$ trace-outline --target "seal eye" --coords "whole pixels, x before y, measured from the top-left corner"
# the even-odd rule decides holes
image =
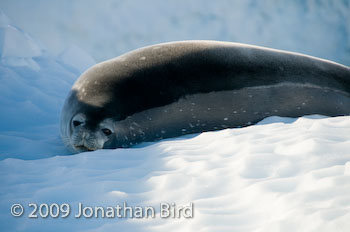
[[[73,126],[76,127],[82,124],[82,122],[75,120],[73,122]]]
[[[102,129],[103,133],[107,136],[108,136],[112,134],[112,131],[106,128]]]

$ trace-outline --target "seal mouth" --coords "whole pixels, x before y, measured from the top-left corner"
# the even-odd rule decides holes
[[[84,146],[82,145],[77,145],[79,146],[74,146],[75,149],[81,151],[93,151],[97,149],[92,149]]]

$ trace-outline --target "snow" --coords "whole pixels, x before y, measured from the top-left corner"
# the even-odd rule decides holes
[[[23,33],[16,28],[12,26],[8,25],[9,26],[2,27],[2,34],[4,34],[3,43],[2,53],[2,57],[21,57],[23,58],[40,56],[41,54],[41,49],[27,34]]]
[[[207,0],[200,4],[196,1],[158,1],[158,8],[135,1],[106,1],[105,5],[96,5],[96,15],[103,9],[114,13],[102,14],[105,19],[86,18],[86,14],[91,14],[91,2],[84,4],[76,0],[70,4],[59,5],[58,1],[50,1],[51,7],[57,7],[56,11],[49,10],[47,1],[38,0],[36,4],[13,1],[0,1],[0,7],[8,13],[18,12],[10,20],[4,13],[0,14],[0,231],[228,231],[328,231],[350,231],[350,116],[335,117],[331,118],[317,115],[293,118],[270,117],[253,126],[184,136],[155,143],[146,143],[130,149],[102,150],[71,155],[64,147],[59,136],[58,121],[63,101],[76,78],[88,67],[95,63],[90,53],[98,60],[145,45],[170,40],[195,38],[231,40],[287,49],[316,55],[349,64],[349,35],[346,17],[349,9],[348,0],[317,4],[313,1],[294,1],[285,7],[274,1],[259,3],[252,1],[225,1],[212,3]],[[129,206],[150,206],[156,208],[155,218],[75,218],[79,203],[90,207],[123,205],[124,201]],[[65,204],[71,205],[71,214],[66,218],[28,218],[32,209],[28,203]],[[159,207],[161,203],[174,203],[178,206],[186,206],[193,202],[193,218],[160,218]],[[46,25],[45,29],[33,30],[45,43],[48,49],[32,36],[15,26],[12,20],[34,27]],[[24,206],[24,215],[17,217],[11,216],[10,207],[18,202]],[[32,23],[43,16],[48,18],[40,24]],[[282,21],[275,20],[281,13],[286,16]],[[96,45],[103,38],[110,38],[104,44]],[[303,18],[298,18],[302,8],[306,11]],[[76,36],[78,43],[69,38],[70,33]],[[165,29],[174,27],[173,31],[164,34]],[[278,29],[287,25],[286,31]],[[299,33],[311,30],[315,33]],[[272,37],[268,30],[276,32]],[[244,17],[249,11],[251,18]],[[104,27],[97,26],[107,21]],[[51,28],[56,23],[61,26]],[[269,29],[261,30],[261,25]]]
[[[319,0],[288,1],[270,0],[261,1],[253,0],[223,0],[219,1],[205,0],[150,0],[146,2],[142,0],[125,1],[119,0],[105,0],[101,3],[94,0],[50,0],[33,0],[35,4],[30,1],[14,0],[1,0],[0,7],[18,26],[35,35],[48,46],[50,50],[58,54],[70,44],[78,45],[92,55],[95,60],[99,62],[134,49],[153,44],[178,40],[200,39],[219,40],[245,43],[303,53],[335,61],[350,66],[350,4],[348,0],[339,0],[335,1]]]
[[[83,50],[77,46],[72,44],[64,50],[59,56],[60,61],[64,64],[68,66],[71,66],[76,69],[80,73],[82,73],[90,67],[95,64],[95,62],[92,57]]]
[[[0,191],[0,224],[4,231],[61,231],[67,229],[71,231],[109,231],[117,229],[123,231],[301,231],[348,231],[350,224],[348,219],[350,215],[350,151],[350,117],[327,118],[315,116],[294,119],[271,117],[257,125],[238,129],[229,129],[164,141],[147,146],[129,149],[103,150],[69,156],[59,156],[36,160],[7,159],[0,162],[0,181],[2,187]],[[89,206],[109,206],[122,205],[124,201],[130,206],[152,206],[157,209],[162,202],[169,203],[174,202],[178,205],[186,205],[192,202],[194,206],[194,218],[160,218],[158,213],[154,218],[130,219],[75,218],[79,202]],[[71,216],[63,219],[31,219],[26,217],[14,218],[9,213],[10,206],[18,202],[26,205],[30,203],[70,203],[72,210]],[[29,207],[25,207],[27,214],[31,211]]]
[[[62,53],[62,57],[56,57],[49,53],[40,43],[35,41],[31,36],[11,24],[9,19],[1,12],[0,17],[1,21],[0,26],[1,55],[0,66],[0,104],[1,108],[0,121],[0,160],[10,157],[15,158],[30,159],[48,157],[59,154],[67,153],[61,142],[58,132],[58,124],[61,108],[70,88],[76,79],[81,73],[85,67],[91,66],[94,62],[92,58],[74,46]],[[69,54],[71,59],[75,58],[78,61],[67,64],[69,60],[65,54]]]

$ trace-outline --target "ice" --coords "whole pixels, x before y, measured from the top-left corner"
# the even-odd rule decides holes
[[[78,41],[84,42],[90,36],[95,41],[89,53],[100,59],[144,45],[169,40],[193,38],[189,34],[195,37],[232,40],[295,49],[310,49],[310,54],[320,54],[325,57],[338,59],[344,63],[349,61],[348,36],[343,30],[344,16],[349,8],[346,1],[317,5],[315,1],[280,3],[273,1],[264,1],[264,7],[253,1],[204,1],[199,4],[195,1],[158,1],[158,8],[135,1],[96,3],[95,7],[78,1],[61,4],[62,0],[49,3],[58,8],[54,11],[47,10],[46,0],[38,4],[1,1],[0,6],[14,7],[17,22],[25,20],[28,14],[31,20],[43,14],[47,19],[40,26],[56,22],[61,25],[58,32],[49,27],[39,28],[40,34],[52,43],[57,56],[48,51],[42,44],[14,25],[4,14],[0,13],[0,212],[0,231],[217,231],[253,231],[262,232],[287,231],[347,232],[350,228],[350,116],[336,117],[331,118],[317,115],[294,118],[269,117],[252,126],[184,136],[155,143],[145,143],[129,149],[102,150],[71,155],[64,147],[59,136],[58,120],[63,101],[76,78],[94,62],[90,56],[67,38],[70,32],[79,34]],[[131,219],[74,218],[79,201],[87,206],[114,206],[125,202],[130,206],[153,206],[158,212],[155,218]],[[33,208],[28,207],[28,203],[71,204],[72,210],[69,218],[27,218]],[[159,203],[173,203],[180,205],[194,204],[194,217],[190,219],[159,218]],[[113,16],[103,15],[104,20],[96,22],[85,15],[91,15],[91,10],[100,10],[108,7]],[[10,207],[18,202],[25,207],[24,216],[17,218],[11,216]],[[290,29],[305,22],[305,18],[298,18],[301,5],[308,12],[307,17],[313,19],[302,25],[301,33]],[[270,34],[261,28],[269,28],[280,33]],[[71,29],[72,21],[81,28],[76,31]],[[284,20],[276,22],[276,16],[285,14]],[[341,33],[337,35],[334,25],[339,25]],[[288,24],[285,32],[277,29]],[[317,50],[318,43],[326,45]],[[339,14],[327,14],[336,10]],[[317,43],[313,44],[313,37],[317,38]],[[107,42],[101,38],[111,38]]]
[[[11,21],[0,9],[0,27],[4,27],[10,24],[11,22]]]
[[[1,49],[0,72],[0,104],[1,108],[0,119],[0,160],[10,157],[28,159],[48,157],[59,154],[67,154],[60,140],[58,125],[59,117],[62,105],[64,100],[76,78],[80,75],[83,70],[93,64],[93,59],[76,46],[72,46],[62,57],[56,57],[49,53],[42,45],[20,29],[12,25],[6,16],[2,13],[0,16],[0,35]],[[70,65],[64,64],[69,62],[69,58],[77,60]]]
[[[152,0],[146,3],[142,0],[126,1],[105,0],[103,4],[97,1],[89,0],[78,0],[74,1],[66,0],[39,1],[41,4],[32,4],[19,0],[1,0],[0,8],[20,26],[27,31],[35,35],[48,46],[50,50],[58,54],[70,44],[77,44],[89,53],[98,62],[108,59],[140,47],[158,43],[178,40],[201,39],[221,40],[246,43],[303,53],[335,61],[350,66],[350,5],[348,0],[330,1],[309,0],[301,1],[289,1],[269,0],[265,1],[247,0],[214,1],[210,0]]]
[[[117,229],[124,231],[285,231],[347,231],[350,227],[349,219],[350,187],[349,162],[350,158],[350,116],[331,118],[299,118],[293,121],[283,118],[274,119],[277,123],[269,123],[237,129],[229,129],[159,142],[145,147],[130,149],[102,150],[69,156],[59,156],[37,160],[6,159],[0,162],[0,231],[61,231],[69,228],[70,231],[112,231]],[[130,219],[75,218],[79,201],[87,206],[112,206],[121,205],[125,202],[130,206],[153,206],[157,211],[160,203],[169,203],[174,202],[178,205],[194,204],[194,218],[162,219],[157,215],[152,219]],[[26,217],[13,218],[8,211],[13,203],[21,203],[25,206],[27,216],[30,209],[27,203],[70,203],[73,213],[66,219],[30,219]]]
[[[30,36],[26,34],[14,27],[10,25],[8,25],[1,27],[1,28],[3,36],[2,54],[2,58],[7,57],[16,57],[27,58],[36,57],[42,55],[42,52],[40,47],[34,42]]]
[[[3,13],[0,13],[0,32],[1,50],[0,48],[1,56],[1,63],[7,66],[22,67],[27,67],[34,70],[38,71],[40,68],[38,64],[31,58],[37,57],[42,55],[42,48],[27,34],[23,32],[19,29],[9,24],[8,25],[9,21]]]
[[[76,69],[81,73],[85,71],[90,67],[95,64],[95,62],[93,58],[83,50],[77,46],[75,45],[71,45],[63,51],[59,56],[60,61],[66,65],[70,66]]]

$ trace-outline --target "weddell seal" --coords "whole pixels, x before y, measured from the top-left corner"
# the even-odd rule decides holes
[[[329,116],[350,115],[350,68],[330,61],[295,53],[236,43],[209,41],[184,41],[160,44],[139,49],[95,65],[82,74],[73,86],[63,108],[61,118],[61,135],[67,147],[76,152],[108,148],[128,147],[146,141],[153,141],[193,133],[252,125],[269,116],[298,117],[303,115],[318,114]]]

